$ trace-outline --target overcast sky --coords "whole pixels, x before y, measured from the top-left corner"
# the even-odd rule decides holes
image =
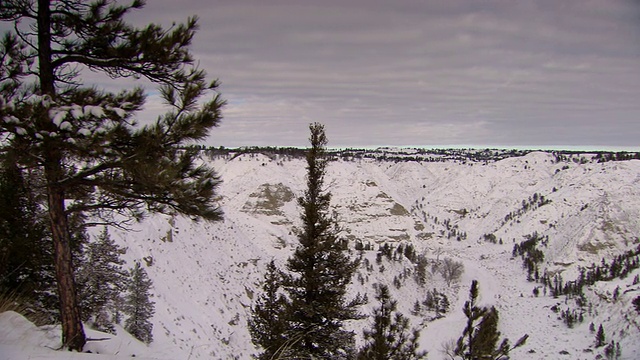
[[[138,24],[180,22],[197,13],[201,29],[194,40],[193,52],[210,77],[220,79],[222,96],[228,101],[222,125],[213,131],[208,145],[233,147],[247,145],[307,145],[309,122],[320,122],[326,125],[330,146],[423,145],[530,146],[640,146],[640,0],[395,0],[276,0],[149,0],[147,6],[129,17]],[[153,97],[148,106],[150,115],[154,108]]]

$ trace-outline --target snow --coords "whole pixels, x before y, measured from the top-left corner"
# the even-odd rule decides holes
[[[116,112],[117,115],[121,118],[125,118],[127,116],[127,112],[124,109],[120,108],[111,108],[112,111]]]
[[[67,112],[65,111],[56,111],[58,112],[52,111],[50,109],[50,117],[52,117],[52,121],[56,126],[60,126],[60,125],[67,115]],[[51,113],[53,113],[53,117],[52,115]]]
[[[636,246],[640,232],[640,160],[601,163],[557,162],[551,153],[534,152],[522,157],[513,157],[495,162],[397,162],[370,160],[334,161],[329,164],[326,183],[346,238],[376,245],[384,242],[413,244],[418,254],[425,254],[430,261],[447,257],[464,264],[465,271],[460,280],[448,287],[441,275],[430,272],[425,286],[418,285],[409,275],[399,288],[392,286],[393,278],[414,266],[407,260],[383,262],[384,270],[376,263],[376,251],[363,251],[362,258],[371,264],[373,272],[362,268],[354,278],[350,294],[367,293],[370,301],[360,309],[367,315],[376,307],[372,283],[388,283],[400,311],[411,319],[412,325],[421,329],[421,347],[430,352],[429,359],[441,359],[442,344],[458,338],[466,322],[461,309],[468,296],[471,280],[479,280],[480,304],[498,308],[502,335],[514,342],[525,334],[529,335],[526,345],[513,351],[513,359],[593,359],[604,351],[593,347],[595,335],[589,331],[589,323],[603,324],[607,337],[621,343],[623,359],[640,359],[640,323],[630,301],[640,295],[640,285],[631,283],[639,270],[622,279],[597,283],[584,291],[594,310],[571,330],[549,309],[556,304],[564,311],[574,301],[542,294],[534,296],[531,290],[540,284],[528,282],[520,259],[511,257],[512,246],[534,231],[550,239],[542,268],[561,272],[566,281],[575,278],[578,267],[597,263]],[[273,258],[281,268],[296,245],[295,228],[300,224],[296,198],[305,190],[305,161],[287,156],[245,155],[217,157],[211,162],[223,180],[220,191],[225,220],[217,223],[195,222],[185,218],[160,215],[151,216],[127,232],[111,230],[112,238],[128,249],[125,259],[129,265],[140,260],[154,283],[156,310],[154,318],[154,342],[147,347],[120,331],[116,337],[87,330],[91,338],[111,338],[104,341],[89,342],[90,356],[53,350],[59,346],[59,327],[36,327],[17,314],[0,313],[0,359],[125,359],[133,354],[142,359],[247,359],[255,352],[246,325],[251,305],[258,295],[265,266]],[[434,287],[448,295],[452,307],[445,317],[434,321],[410,314],[413,304]],[[525,213],[512,221],[504,222],[505,215],[516,210],[536,192],[552,202]],[[445,221],[467,235],[466,241],[449,238]],[[360,336],[367,319],[346,324]],[[270,195],[293,193],[292,199],[268,199],[264,189],[270,189]],[[485,234],[494,234],[504,244],[493,244],[481,240]],[[619,285],[621,296],[616,302],[611,295]]]
[[[71,130],[72,128],[71,122],[65,121],[61,123],[59,127],[60,130]]]
[[[12,115],[8,115],[10,116],[5,116],[3,119],[6,124],[20,124],[20,120],[16,117]]]
[[[60,344],[60,326],[47,326],[37,327],[22,316],[14,312],[9,311],[0,314],[0,359],[7,360],[32,359],[84,359],[115,360],[136,358],[146,360],[153,360],[168,359],[160,354],[154,355],[145,344],[139,342],[119,327],[117,329],[118,335],[107,334],[87,329],[87,336],[89,340],[84,351],[92,354],[82,354],[59,350]]]
[[[70,110],[70,112],[73,118],[77,120],[78,119],[82,118],[84,116],[82,108],[78,105],[74,105]]]

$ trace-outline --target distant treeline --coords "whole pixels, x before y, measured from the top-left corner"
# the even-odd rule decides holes
[[[595,160],[599,162],[618,161],[622,161],[636,159],[640,159],[640,152],[604,152],[600,153],[597,153],[594,157]]]
[[[341,159],[345,160],[372,159],[381,161],[402,162],[441,162],[445,161],[476,162],[493,162],[512,157],[519,157],[524,156],[531,152],[539,150],[499,149],[436,149],[414,148],[400,148],[383,147],[374,149],[359,149],[355,148],[333,149],[326,149],[331,160]],[[247,154],[261,154],[271,158],[279,157],[302,158],[306,157],[306,148],[294,147],[261,147],[257,146],[251,147],[227,148],[222,146],[218,147],[209,147],[201,145],[191,148],[203,151],[211,158],[219,156],[228,156],[235,157]],[[640,152],[579,151],[569,150],[543,151],[554,155],[557,162],[564,161],[575,161],[579,159],[583,162],[594,162],[623,161],[635,159],[640,159]]]

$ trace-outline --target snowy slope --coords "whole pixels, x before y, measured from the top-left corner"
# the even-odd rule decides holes
[[[530,335],[527,344],[513,352],[514,359],[593,359],[603,352],[593,346],[595,335],[589,331],[589,323],[603,324],[608,338],[621,343],[623,359],[640,359],[640,323],[630,301],[640,295],[640,286],[631,284],[637,270],[625,279],[599,283],[584,291],[593,308],[582,323],[569,330],[550,307],[570,307],[563,297],[533,296],[532,290],[537,284],[527,281],[520,259],[512,259],[512,246],[534,232],[550,238],[542,268],[571,280],[577,276],[579,268],[637,247],[640,230],[640,160],[597,163],[584,154],[559,162],[548,152],[532,152],[525,156],[485,162],[450,160],[439,162],[402,162],[367,159],[337,160],[330,163],[326,183],[345,238],[377,246],[382,243],[411,244],[433,262],[447,257],[465,264],[463,277],[449,287],[438,272],[431,273],[424,286],[417,285],[411,274],[415,267],[406,259],[376,263],[376,251],[353,252],[368,262],[354,279],[352,293],[366,293],[373,299],[372,283],[401,283],[390,287],[401,311],[412,319],[412,325],[422,329],[421,344],[431,359],[440,359],[443,344],[458,337],[466,323],[461,308],[467,298],[471,279],[479,280],[482,304],[495,305],[500,313],[500,331],[514,342],[525,333]],[[219,156],[211,160],[224,181],[220,189],[226,220],[218,223],[197,223],[182,217],[152,216],[129,232],[112,230],[112,237],[129,249],[125,257],[128,263],[142,262],[154,283],[156,311],[154,318],[154,341],[150,346],[130,345],[106,346],[102,353],[120,353],[108,359],[121,359],[125,351],[152,359],[248,359],[254,351],[246,326],[252,301],[258,296],[264,265],[272,259],[282,266],[296,244],[295,228],[299,223],[296,199],[305,188],[305,160],[279,155],[246,154],[237,156]],[[48,349],[55,341],[44,343],[30,335],[16,335],[0,335],[0,359],[71,358]],[[410,315],[415,300],[421,301],[433,287],[448,295],[452,307],[446,317],[430,322],[426,315]],[[25,333],[52,333],[23,324],[15,325],[2,317],[2,327],[26,328]],[[549,203],[519,211],[534,194],[542,195]],[[368,319],[347,325],[360,334]],[[610,295],[618,285],[623,291],[615,302]],[[501,243],[484,242],[486,234],[493,234]],[[366,314],[377,305],[373,300],[361,309]],[[518,215],[506,220],[508,213]]]

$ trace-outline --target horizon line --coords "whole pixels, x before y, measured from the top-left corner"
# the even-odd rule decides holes
[[[508,150],[531,151],[567,151],[590,152],[640,152],[640,146],[622,146],[600,145],[476,145],[468,145],[453,144],[449,145],[375,145],[353,146],[327,146],[327,149],[336,150],[356,149],[369,150],[374,150],[386,148],[409,149],[450,150],[448,149],[461,150]],[[245,145],[243,146],[209,146],[213,148],[219,147],[230,149],[253,148],[269,147],[280,148],[294,148],[303,149],[309,146],[289,145]]]

